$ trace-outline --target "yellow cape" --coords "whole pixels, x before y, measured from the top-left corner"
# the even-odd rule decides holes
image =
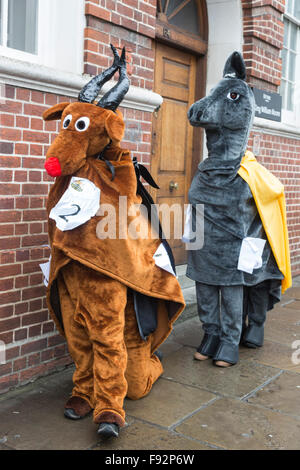
[[[286,216],[286,208],[284,191],[284,187],[280,181],[257,161],[252,152],[246,151],[245,155],[242,160],[238,174],[246,181],[250,188],[253,196],[265,231],[273,253],[279,269],[284,276],[282,283],[282,293],[292,285],[291,267]]]

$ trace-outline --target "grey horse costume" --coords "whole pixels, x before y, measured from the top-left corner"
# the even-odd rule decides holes
[[[267,310],[273,308],[274,303],[280,301],[282,274],[278,268],[264,230],[249,186],[238,174],[242,157],[244,156],[254,116],[255,102],[252,91],[245,81],[246,69],[240,52],[234,52],[226,61],[222,80],[211,91],[209,95],[193,104],[188,111],[188,118],[191,125],[205,128],[207,140],[208,158],[200,163],[189,190],[189,200],[193,207],[197,204],[204,204],[204,243],[201,249],[188,251],[187,276],[196,281],[196,286],[199,316],[204,328],[204,338],[197,351],[206,356],[212,357],[214,361],[223,361],[229,364],[235,364],[238,360],[238,351],[241,338],[246,346],[255,347],[263,345],[264,325]],[[242,242],[247,237],[266,240],[262,256],[262,267],[253,270],[252,274],[237,269]],[[193,208],[193,226],[195,227],[195,212]]]

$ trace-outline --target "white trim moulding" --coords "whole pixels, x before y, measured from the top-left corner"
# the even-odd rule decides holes
[[[252,131],[260,131],[264,130],[267,133],[275,135],[287,137],[293,139],[300,139],[300,127],[290,125],[280,122],[273,121],[261,118],[255,117],[254,120]]]
[[[82,88],[92,77],[87,75],[79,75],[68,72],[60,71],[44,66],[0,56],[0,84],[7,84],[19,87],[37,90],[69,97],[77,98],[79,92]],[[122,107],[134,109],[149,112],[153,112],[161,106],[163,100],[160,95],[149,90],[140,88],[131,85],[122,103]],[[116,82],[110,81],[104,85],[98,97],[103,96]]]

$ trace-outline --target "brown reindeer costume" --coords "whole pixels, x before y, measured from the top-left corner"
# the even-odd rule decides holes
[[[138,238],[119,236],[120,231],[137,221],[136,216],[124,213],[120,197],[126,197],[128,209],[151,199],[136,176],[141,170],[145,176],[145,168],[133,164],[129,152],[119,147],[124,131],[124,124],[121,113],[115,110],[128,90],[129,82],[126,74],[125,53],[124,48],[120,59],[113,45],[114,62],[111,67],[90,81],[79,94],[79,102],[57,104],[43,114],[45,120],[61,119],[62,124],[60,132],[48,151],[45,167],[49,174],[57,177],[48,197],[49,233],[51,248],[51,263],[47,299],[50,312],[59,330],[66,338],[69,350],[76,367],[73,378],[74,386],[72,395],[65,406],[65,417],[79,419],[94,409],[94,422],[100,424],[98,433],[105,436],[118,435],[119,427],[125,424],[123,405],[124,398],[138,399],[146,395],[163,370],[162,365],[155,351],[170,333],[173,323],[184,308],[184,301],[178,281],[174,275],[156,265],[153,256],[162,242],[159,236],[151,237],[151,224],[146,215],[147,236]],[[86,222],[70,230],[61,230],[51,216],[51,212],[71,185],[76,189],[82,178],[93,183],[100,192],[100,209],[108,204],[116,210],[116,235],[114,239],[103,236],[102,223],[105,217],[99,211]],[[117,85],[103,97],[97,105],[93,103],[102,85],[113,76],[118,69],[120,76]],[[80,205],[73,204],[76,212],[80,211]],[[170,254],[168,246],[164,240],[163,245]],[[67,219],[67,214],[58,216]],[[79,182],[70,179],[75,176]]]

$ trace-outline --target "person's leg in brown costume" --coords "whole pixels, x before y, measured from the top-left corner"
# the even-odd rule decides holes
[[[68,292],[72,292],[77,299],[75,313],[73,310],[73,320],[68,322],[64,321],[69,331],[66,335],[70,353],[75,363],[77,371],[74,375],[74,384],[73,395],[84,397],[91,392],[91,367],[92,365],[93,393],[88,402],[94,406],[94,423],[116,423],[119,427],[125,424],[125,413],[123,409],[123,403],[127,390],[127,382],[125,378],[125,372],[127,361],[127,356],[124,338],[124,315],[127,298],[127,287],[120,283],[78,263],[72,262],[63,268],[63,276]],[[62,305],[63,318],[65,316],[65,303],[63,300]]]
[[[65,405],[65,416],[71,419],[80,419],[87,415],[93,408],[93,391],[94,387],[93,378],[93,352],[92,345],[89,339],[88,333],[85,327],[74,320],[74,313],[76,308],[77,298],[77,283],[74,275],[74,289],[70,292],[68,291],[62,275],[59,273],[58,280],[61,309],[63,313],[63,321],[64,329],[68,346],[69,352],[75,363],[75,371],[73,375],[73,382],[74,386],[72,391],[72,395]]]
[[[128,385],[127,397],[135,400],[146,396],[150,391],[154,383],[163,372],[163,367],[158,357],[154,354],[151,355],[151,334],[146,341],[142,339],[139,332],[134,308],[132,295],[128,294],[127,304],[125,314],[125,339],[128,357],[126,373],[126,377]]]
[[[125,422],[125,413],[123,409],[123,403],[125,395],[131,399],[138,399],[147,395],[150,391],[153,384],[163,372],[163,367],[157,356],[151,353],[151,334],[145,342],[141,337],[138,329],[132,296],[125,286],[78,263],[72,262],[62,269],[62,273],[59,277],[59,289],[65,332],[69,350],[76,366],[73,378],[74,386],[71,399],[66,403],[66,408],[75,408],[77,414],[85,415],[94,407],[94,423],[115,423],[119,426],[123,426]]]

